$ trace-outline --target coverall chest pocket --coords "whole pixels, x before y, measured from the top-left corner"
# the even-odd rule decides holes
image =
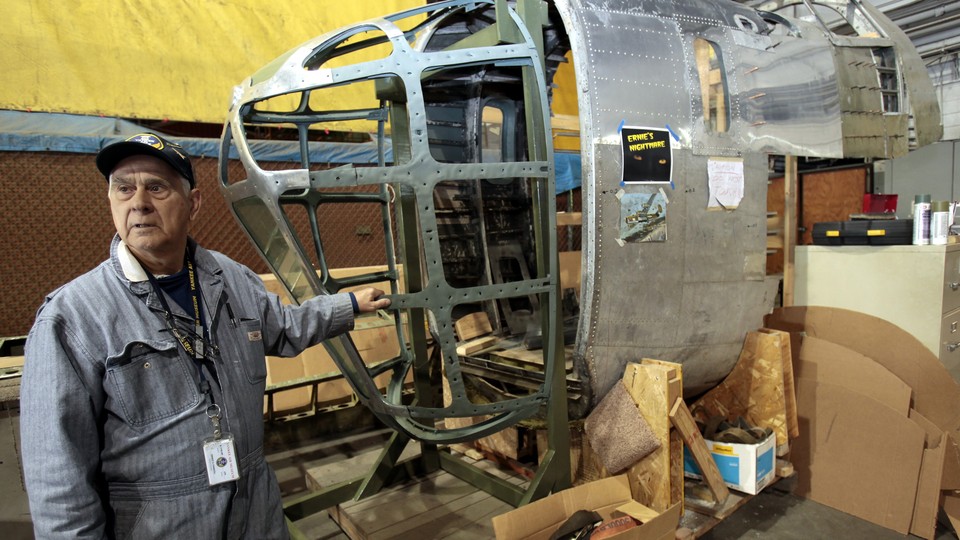
[[[240,351],[238,360],[248,381],[253,384],[259,384],[265,380],[267,374],[261,321],[257,319],[240,318],[238,325],[239,334],[237,345]]]
[[[139,427],[172,416],[196,406],[201,399],[196,381],[189,370],[192,366],[179,353],[178,345],[174,342],[155,344],[133,342],[117,357],[108,358],[106,364],[107,371],[106,376],[113,395],[119,405],[119,411],[129,425]]]

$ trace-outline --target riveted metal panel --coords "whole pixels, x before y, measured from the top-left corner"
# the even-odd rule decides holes
[[[584,270],[580,328],[574,363],[582,363],[596,402],[621,375],[626,363],[646,356],[685,364],[685,387],[699,389],[720,380],[735,363],[745,332],[760,325],[763,315],[772,304],[772,293],[764,277],[766,158],[759,154],[741,155],[739,89],[733,66],[737,66],[730,19],[709,2],[621,2],[590,4],[557,2],[569,33],[580,93],[581,133],[584,141]],[[618,129],[622,124],[674,130],[672,185],[622,185],[622,154]],[[731,128],[723,134],[708,134],[704,128],[692,50],[693,39],[700,34],[719,45],[724,60],[731,101]],[[667,197],[666,242],[619,242],[621,196],[654,193],[662,188]],[[743,159],[746,196],[735,211],[707,210],[709,195],[707,165],[710,156]],[[618,74],[631,72],[634,65],[642,65],[647,82]],[[627,50],[643,50],[642,58],[611,54]],[[645,98],[651,95],[661,96],[656,103]]]
[[[745,48],[738,49],[738,62],[734,69],[742,89],[738,97],[741,107],[743,129],[742,143],[744,151],[827,157],[839,157],[843,156],[839,91],[831,44],[822,33],[808,25],[799,24],[804,39],[788,35],[777,36],[769,40],[769,49]]]

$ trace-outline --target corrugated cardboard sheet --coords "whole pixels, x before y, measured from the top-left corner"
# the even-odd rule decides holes
[[[906,534],[933,539],[942,493],[960,487],[960,453],[956,444],[960,437],[960,386],[934,355],[913,336],[885,320],[852,311],[833,308],[801,306],[775,310],[766,320],[766,326],[791,332],[798,382],[798,407],[802,436],[795,441],[791,458],[800,478],[796,493]]]

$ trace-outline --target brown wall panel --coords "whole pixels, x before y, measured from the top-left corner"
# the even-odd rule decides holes
[[[801,195],[798,204],[798,212],[801,219],[799,226],[805,230],[797,239],[798,246],[812,244],[813,223],[835,221],[848,221],[851,214],[861,213],[863,197],[867,186],[867,167],[855,167],[853,168],[801,173],[799,181]],[[767,195],[767,210],[782,217],[784,212],[784,177],[777,177],[770,180]],[[783,249],[778,249],[767,254],[767,275],[783,273]]]
[[[110,241],[115,232],[109,210],[106,183],[94,166],[94,155],[50,152],[0,152],[0,253],[4,260],[0,267],[0,337],[24,336],[32,325],[36,311],[46,294],[96,266],[108,256]],[[386,261],[380,208],[373,204],[342,204],[322,206],[318,221],[329,268],[342,268],[383,265]],[[203,246],[223,253],[259,273],[269,273],[269,269],[256,252],[237,223],[220,193],[216,158],[206,157],[193,159],[197,183],[203,198],[200,214],[191,231],[192,236]],[[315,265],[318,261],[311,243],[307,211],[288,205],[285,209]],[[570,227],[571,236],[567,238],[567,227],[561,227],[561,250],[579,249],[580,227]],[[245,174],[239,161],[231,161],[231,178],[243,178]],[[276,162],[263,165],[272,169],[289,168],[293,164]],[[567,193],[558,198],[560,208],[567,209]],[[580,210],[578,189],[574,194],[574,210]],[[377,189],[369,186],[356,189],[368,191]]]
[[[0,152],[0,217],[0,251],[4,260],[0,267],[0,337],[25,335],[32,325],[35,313],[47,293],[96,266],[108,256],[110,241],[115,231],[110,214],[105,180],[95,168],[93,155],[68,153]],[[217,159],[208,157],[193,159],[198,185],[203,197],[200,215],[190,233],[203,246],[224,253],[258,273],[270,272],[236,222],[221,194],[216,176]],[[367,208],[360,212],[342,206],[324,217],[326,247],[331,250],[330,264],[334,267],[360,266],[384,261],[382,232],[376,240],[356,235],[357,227],[380,228],[379,210]],[[309,232],[305,211],[291,216],[295,227],[302,235]],[[242,178],[242,167],[235,161],[230,164]],[[270,164],[279,168],[286,164]]]
[[[866,191],[867,174],[864,167],[853,168],[802,174],[800,179],[801,205],[800,215],[802,219],[801,226],[805,229],[798,243],[805,245],[812,244],[813,223],[835,221],[848,221],[850,215],[861,212],[863,196]]]

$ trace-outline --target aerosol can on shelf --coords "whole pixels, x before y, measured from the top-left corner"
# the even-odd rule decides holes
[[[913,207],[913,234],[912,243],[915,245],[930,245],[930,239],[931,196],[927,194],[915,195]]]

